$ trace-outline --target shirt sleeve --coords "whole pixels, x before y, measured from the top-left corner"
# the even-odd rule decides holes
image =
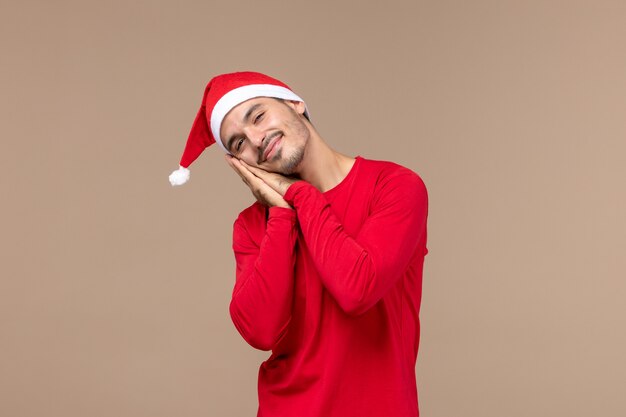
[[[259,245],[251,236],[241,215],[234,223],[233,238],[233,246],[236,262],[236,279],[229,310],[234,325],[245,340],[252,346],[261,350],[271,350],[280,339],[286,329],[291,317],[294,281],[295,254],[294,250],[297,237],[296,218],[295,211],[287,208],[271,207],[269,213],[265,233]]]
[[[420,177],[411,171],[399,173],[379,180],[375,188],[370,214],[356,236],[350,236],[336,216],[322,193],[309,183],[300,181],[291,185],[284,196],[285,200],[295,208],[303,237],[313,257],[317,269],[325,287],[345,312],[354,315],[362,314],[375,305],[402,276],[416,252],[420,240],[425,238],[428,203],[427,190]]]

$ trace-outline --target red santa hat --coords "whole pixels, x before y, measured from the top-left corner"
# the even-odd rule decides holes
[[[169,176],[170,183],[174,186],[186,183],[190,176],[189,165],[195,161],[205,149],[215,143],[228,153],[220,138],[220,130],[223,119],[231,109],[243,102],[256,97],[271,97],[304,102],[287,85],[278,80],[257,72],[236,72],[216,76],[210,80],[205,89],[201,105],[193,123],[180,163],[180,167]],[[305,104],[305,117],[309,117]]]

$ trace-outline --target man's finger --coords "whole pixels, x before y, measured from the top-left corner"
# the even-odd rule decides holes
[[[282,196],[286,193],[286,191],[289,187],[295,180],[280,174],[266,171],[257,167],[251,166],[247,164],[243,161],[240,161],[243,167],[247,170],[254,175],[259,178]]]
[[[278,206],[287,208],[291,208],[287,202],[282,198],[282,194],[278,193],[268,182],[259,176],[256,176],[250,168],[253,168],[265,174],[268,179],[271,174],[268,173],[255,167],[251,167],[241,160],[227,155],[225,158],[227,162],[240,177],[252,192],[253,195],[263,204],[270,207],[274,206]]]
[[[259,178],[269,185],[273,188],[276,189],[280,183],[280,181],[283,177],[282,175],[274,173],[269,172],[257,167],[252,166],[246,163],[242,160],[240,160],[241,166],[255,176]]]
[[[226,156],[227,163],[231,166],[236,173],[240,176],[242,180],[248,187],[253,188],[253,187],[258,188],[263,182],[260,178],[256,177],[253,173],[248,170],[241,164],[241,160],[230,156]]]
[[[244,161],[240,160],[242,166],[246,169],[253,173],[256,177],[262,178],[266,177],[270,175],[270,173],[266,171],[256,167],[249,165]]]
[[[234,162],[235,160],[234,158],[228,155],[226,155],[225,159],[230,167],[237,173],[245,184],[248,185],[246,178],[243,173],[242,170],[241,166],[240,166]]]
[[[246,184],[250,187],[260,188],[263,185],[268,185],[261,178],[254,175],[247,167],[243,165],[241,160],[233,158],[232,162],[234,167],[240,175]]]

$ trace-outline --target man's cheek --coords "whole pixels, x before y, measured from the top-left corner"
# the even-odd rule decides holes
[[[253,159],[252,153],[248,147],[247,147],[239,154],[234,157],[250,165],[254,164],[250,162],[252,158]]]
[[[248,165],[253,167],[262,168],[257,164],[257,160],[248,156],[242,156],[240,159],[246,163]]]

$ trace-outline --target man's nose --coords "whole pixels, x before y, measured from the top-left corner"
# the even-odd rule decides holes
[[[244,129],[245,134],[249,139],[253,145],[257,147],[261,147],[262,144],[265,137],[265,134],[259,129],[256,127],[252,126]]]

